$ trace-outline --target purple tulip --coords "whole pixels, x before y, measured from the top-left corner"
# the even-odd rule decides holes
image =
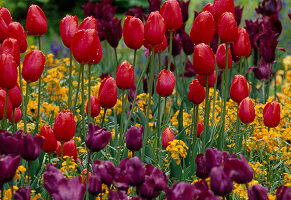
[[[173,35],[172,42],[172,56],[174,56],[174,57],[180,54],[182,49],[182,43],[180,35],[180,32],[179,34],[177,30]],[[166,32],[166,35],[168,44],[170,44],[170,33],[168,32]]]
[[[149,13],[156,11],[159,11],[161,6],[161,0],[148,0],[149,6]]]
[[[187,22],[189,16],[188,12],[188,8],[189,6],[190,0],[187,0],[186,2],[183,0],[178,0],[179,5],[181,10],[182,15],[182,19],[183,23]]]
[[[15,137],[9,132],[5,130],[0,130],[0,154],[6,154],[4,155],[11,154],[15,154],[15,155],[19,154],[18,146],[18,141],[16,137]]]
[[[150,176],[146,176],[145,180],[142,185],[138,186],[137,189],[137,194],[141,197],[147,199],[152,199],[154,198],[155,184],[155,180]]]
[[[213,52],[216,52],[218,48],[218,34],[215,34],[210,44],[211,49],[212,47]]]
[[[184,53],[187,55],[189,55],[193,54],[194,50],[194,45],[189,36],[184,30],[180,35],[181,40]]]
[[[2,189],[4,183],[9,182],[14,176],[18,167],[20,161],[20,157],[19,155],[15,156],[15,155],[10,154],[8,155],[0,155],[0,189]]]
[[[56,185],[57,189],[58,192],[52,195],[55,200],[73,200],[71,199],[78,200],[83,200],[84,198],[85,190],[85,186],[79,181],[79,177],[75,177],[70,180],[66,179],[63,179]]]
[[[128,191],[126,190],[129,188],[129,184],[128,182],[126,173],[119,168],[117,168],[117,169],[114,176],[114,180],[113,182],[114,186],[120,190]]]
[[[217,166],[219,167],[213,167],[210,173],[210,183],[211,189],[214,193],[215,194],[219,196],[225,196],[231,192],[233,188],[233,184],[231,179],[229,175],[230,171],[230,170],[222,166]]]
[[[196,73],[194,70],[193,65],[189,59],[187,59],[185,67],[184,76],[185,77],[193,77],[197,74]],[[182,77],[182,74],[180,74],[179,77]]]
[[[128,101],[132,102],[134,99],[135,94],[136,90],[136,85],[134,84],[129,90],[128,97]]]
[[[221,152],[216,148],[207,148],[205,152],[206,166],[206,170],[208,175],[209,174],[213,167],[218,166],[222,163],[222,152]]]
[[[88,189],[89,193],[95,196],[96,196],[100,193],[102,192],[102,184],[101,179],[99,175],[93,174],[89,180],[88,187]]]
[[[133,152],[139,151],[142,147],[142,139],[143,127],[142,125],[139,131],[139,128],[136,126],[132,126],[134,127],[129,128],[126,133],[125,138],[126,136],[126,145],[129,150]]]
[[[236,6],[235,9],[235,19],[237,23],[237,25],[238,27],[241,21],[243,11],[244,7],[242,6]]]
[[[282,186],[279,186],[276,192],[276,194],[277,200],[287,200],[291,199],[291,187],[289,187],[281,185]]]
[[[276,54],[275,53],[278,42],[275,37],[277,36],[270,30],[269,30],[265,32],[264,33],[261,37],[262,39],[259,40],[259,46],[260,54],[265,61],[265,62],[270,63],[274,62],[275,58],[276,58]]]
[[[91,122],[89,125],[88,132],[85,143],[86,143],[86,145],[90,150],[94,152],[98,152],[104,148],[109,142],[111,139],[111,133],[105,129],[102,129],[98,126],[93,126],[95,125]]]
[[[113,48],[116,48],[118,45],[120,38],[121,40],[122,35],[122,31],[121,20],[117,19],[118,18],[114,18],[109,21],[103,21],[102,23],[103,29],[100,34],[104,37]]]
[[[30,200],[30,186],[28,186],[18,189],[14,195],[14,200]]]
[[[132,157],[134,158],[130,158],[126,163],[126,169],[127,177],[129,184],[133,186],[137,186],[141,185],[144,181],[145,179],[145,175],[146,171],[144,166],[143,165],[142,161],[137,157]]]
[[[274,75],[272,68],[272,64],[270,64],[270,71],[269,68],[269,64],[264,61],[264,59],[261,59],[261,60],[258,65],[258,67],[251,67],[248,69],[246,74],[247,74],[251,71],[253,71],[257,79],[264,81],[266,81],[271,80],[273,75]]]
[[[111,185],[114,179],[114,176],[116,172],[116,169],[114,165],[111,161],[107,161],[95,160],[93,164],[93,170],[94,174],[95,174],[99,175],[102,181],[102,183],[104,183],[109,186]]]
[[[49,164],[46,169],[46,170],[43,175],[44,179],[44,186],[45,188],[51,196],[53,193],[57,193],[57,189],[59,189],[55,186],[58,185],[61,180],[65,179],[64,175],[58,170],[58,168],[51,164]]]
[[[206,179],[207,178],[209,174],[207,173],[206,166],[206,160],[205,156],[202,155],[204,154],[198,154],[196,157],[195,161],[196,165],[196,176],[202,179]]]
[[[109,193],[108,200],[125,200],[129,199],[127,197],[127,195],[125,191],[120,191],[116,190],[118,191],[109,191]]]
[[[154,179],[155,183],[155,191],[160,191],[165,190],[168,184],[168,178],[166,174],[160,169],[158,168],[154,168],[150,176]]]
[[[174,183],[172,187],[173,188],[168,188],[166,191],[166,196],[168,200],[191,200],[194,196],[194,189],[192,185],[188,183],[182,182],[178,182],[180,183]]]
[[[42,137],[36,136],[32,136],[31,133],[24,133],[19,141],[19,152],[22,158],[28,161],[32,161],[34,160],[40,155],[41,151],[41,147],[43,143],[44,139]]]
[[[277,0],[264,0],[261,2],[259,2],[258,8],[256,8],[257,15],[258,14],[262,14],[264,16],[278,15],[279,11],[281,10],[282,6],[281,0],[275,1]]]
[[[141,21],[145,22],[147,18],[147,17],[143,11],[143,10],[142,6],[138,6],[135,8],[131,8],[124,14],[127,16],[134,16],[140,19]]]
[[[248,189],[248,194],[249,200],[269,200],[267,192],[268,191],[267,188],[264,187],[258,184],[253,186],[249,188]]]

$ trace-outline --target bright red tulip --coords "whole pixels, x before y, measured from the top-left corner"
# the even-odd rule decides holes
[[[87,181],[87,169],[83,169],[79,177],[79,181],[82,183],[84,183],[86,189]],[[88,175],[88,180],[90,180],[92,174],[91,173],[90,171]]]
[[[119,65],[116,71],[116,83],[118,88],[121,89],[130,89],[134,84],[134,79],[135,79],[134,75],[134,71],[133,67],[129,62],[125,60]]]
[[[218,30],[219,38],[220,38],[222,42],[227,43],[234,42],[237,40],[238,34],[238,30],[237,23],[233,14],[229,12],[226,12],[222,14],[218,22]]]
[[[74,35],[78,30],[78,20],[77,16],[66,15],[61,21],[60,24],[60,33],[62,40],[64,44],[67,48],[70,48],[71,44],[71,40]]]
[[[20,53],[24,53],[26,51],[27,47],[27,35],[23,27],[20,23],[16,22],[13,22],[9,24],[8,29],[8,36],[9,38],[13,38],[17,40],[20,52]]]
[[[142,21],[138,18],[131,16],[127,16],[124,21],[123,30],[123,38],[125,43],[128,48],[135,49],[135,50],[140,48],[142,46],[144,38],[144,26]]]
[[[22,75],[25,81],[30,82],[34,82],[38,80],[41,76],[44,69],[46,58],[42,51],[38,50],[34,50],[27,54],[26,54],[23,62]]]
[[[157,82],[156,90],[158,95],[162,97],[167,97],[171,95],[175,86],[175,77],[173,73],[169,70],[163,69],[159,74]]]
[[[1,46],[1,50],[0,54],[2,55],[3,54],[11,54],[14,58],[14,59],[16,63],[18,67],[20,63],[20,52],[18,43],[16,39],[12,38],[9,38],[4,40]]]
[[[160,53],[164,51],[164,49],[165,51],[168,45],[166,36],[164,36],[163,42],[155,46],[154,47],[154,52],[156,53]],[[152,51],[152,45],[150,45],[145,39],[143,42],[144,47],[145,47],[150,51]]]
[[[95,29],[97,32],[97,22],[95,18],[91,16],[87,17],[82,21],[82,22],[79,27],[79,30],[91,29]]]
[[[224,70],[225,69],[226,61],[226,45],[224,44],[220,44],[218,48],[216,54],[216,61],[219,68]],[[232,67],[232,60],[231,51],[229,47],[228,48],[228,69]]]
[[[8,26],[12,21],[11,15],[8,9],[3,7],[0,7],[0,43],[2,43],[7,36],[8,30]]]
[[[166,26],[164,18],[162,17],[158,11],[154,12],[151,12],[146,22],[144,32],[144,39],[151,45],[157,45],[163,42],[164,35],[166,30]]]
[[[204,128],[204,127],[201,121],[199,119],[197,122],[197,138],[200,138],[202,132]]]
[[[18,77],[17,69],[17,65],[15,61],[13,56],[10,54],[1,54],[0,59],[0,87],[2,87],[4,89],[11,89],[16,85],[17,81],[17,75]]]
[[[76,161],[78,157],[77,148],[75,141],[72,139],[66,142],[64,142],[63,147],[63,157],[66,156],[73,157],[74,161]],[[61,144],[58,140],[57,145],[57,147],[56,152],[59,157],[61,156]]]
[[[213,16],[214,14],[214,9],[213,11],[214,7],[214,3],[210,3],[206,4],[206,6],[202,9],[202,13],[204,11],[209,11]]]
[[[251,53],[251,45],[248,33],[245,28],[238,28],[238,35],[237,39],[234,43],[233,47],[234,53],[237,57],[248,57]]]
[[[47,153],[52,153],[56,151],[57,147],[57,140],[55,138],[54,133],[52,129],[49,125],[48,126],[47,124],[43,126],[40,131],[40,137],[41,135],[44,139],[44,141],[42,147],[43,151],[45,151]]]
[[[21,91],[18,83],[16,83],[16,84],[13,88],[8,91],[9,98],[12,104],[13,108],[16,108],[20,106],[22,102],[22,100]]]
[[[231,12],[234,16],[235,12],[234,5],[234,0],[215,0],[214,2],[213,9],[214,17],[217,22],[221,16],[224,12]]]
[[[93,118],[98,116],[100,112],[100,105],[99,100],[96,96],[92,95],[91,96],[91,117]],[[86,109],[87,116],[89,112],[88,110],[89,109],[88,107],[88,103],[90,102],[87,102]]]
[[[76,128],[76,126],[73,113],[69,110],[62,110],[57,116],[54,125],[54,133],[56,140],[62,142],[66,142],[72,139],[75,134]]]
[[[273,101],[266,104],[263,110],[263,114],[264,122],[265,126],[270,127],[275,127],[279,125],[280,123],[280,105],[277,101]]]
[[[214,72],[215,68],[215,57],[213,52],[211,48],[207,45],[203,43],[196,45],[194,49],[193,60],[193,67],[195,72],[201,75],[210,75]]]
[[[81,30],[76,33],[72,38],[71,43],[71,50],[75,59],[80,63],[83,64],[95,64],[99,63],[102,57],[102,49],[100,41],[98,35],[97,31],[94,29],[87,29],[85,30]]]
[[[114,107],[117,101],[117,89],[115,80],[111,77],[107,77],[107,78],[103,80],[100,86],[98,96],[99,102],[101,107],[105,108],[109,108]]]
[[[22,111],[20,107],[16,107],[14,113],[15,111],[15,119],[14,123],[18,123],[20,120],[22,116]],[[8,119],[9,119],[10,122],[13,123],[13,113],[11,113]]]
[[[39,6],[32,4],[29,8],[27,15],[26,23],[26,27],[28,34],[38,36],[44,35],[47,31],[47,20],[45,15],[41,8]]]
[[[3,118],[5,106],[6,98],[6,91],[0,88],[0,120],[4,119]],[[6,118],[9,118],[10,114],[11,116],[12,111],[12,107],[9,97],[8,100],[7,105]]]
[[[234,101],[238,103],[239,103],[245,98],[249,96],[249,91],[247,81],[244,76],[240,75],[235,75],[232,81],[232,83],[230,89],[230,98]]]
[[[245,124],[252,123],[254,121],[255,117],[255,111],[254,106],[252,100],[248,97],[247,97],[241,101],[238,109],[238,114],[241,121]]]
[[[178,30],[181,26],[182,24],[182,16],[181,9],[177,0],[167,0],[162,6],[160,10],[160,13],[165,20],[166,28],[169,31],[174,31]]]
[[[162,133],[162,144],[165,149],[166,149],[169,144],[169,142],[174,140],[175,138],[175,136],[171,128],[169,127],[168,127],[164,129]]]
[[[203,102],[205,98],[205,88],[202,86],[200,84],[198,80],[199,79],[194,79],[190,85],[189,86],[188,98],[192,103],[197,105]]]
[[[191,29],[190,36],[191,41],[195,44],[203,43],[210,44],[213,38],[214,34],[214,30],[215,26],[214,19],[211,13],[207,11],[204,11],[200,13],[195,19]]]
[[[215,70],[212,75],[208,76],[208,87],[213,87],[215,83],[216,79],[216,75]],[[202,75],[197,75],[198,80],[201,86],[206,87],[206,76]]]

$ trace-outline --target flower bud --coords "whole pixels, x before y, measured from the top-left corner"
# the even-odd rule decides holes
[[[88,133],[86,137],[86,142],[85,140],[86,145],[90,150],[94,152],[98,152],[104,148],[109,142],[111,139],[111,133],[105,129],[102,129],[98,126],[94,126],[94,124],[92,122],[89,124]]]
[[[78,157],[77,148],[75,141],[72,139],[66,142],[64,142],[63,147],[63,158],[64,156],[73,157],[74,161],[76,161]],[[58,140],[57,145],[57,147],[56,152],[59,157],[61,157],[61,144]]]
[[[91,16],[87,17],[81,22],[81,23],[79,27],[79,30],[91,29],[95,29],[97,32],[97,22],[95,18]]]
[[[110,192],[109,190],[108,199],[109,200],[118,200],[116,199],[121,200],[127,200],[128,198],[126,192],[121,190],[114,190],[116,191],[111,190]]]
[[[166,29],[166,26],[165,21],[158,11],[154,12],[151,12],[146,22],[144,30],[144,39],[151,45],[157,45],[163,42],[164,37]]]
[[[27,47],[27,35],[22,25],[18,22],[13,22],[9,24],[8,29],[8,33],[7,33],[9,38],[13,38],[17,40],[20,52],[20,53],[24,53],[26,51]]]
[[[280,105],[277,101],[273,101],[266,104],[263,110],[263,114],[264,122],[265,126],[270,127],[275,127],[279,125],[280,123]]]
[[[232,81],[229,93],[230,93],[230,98],[234,101],[238,103],[239,103],[245,98],[249,96],[249,92],[248,85],[247,81],[243,75],[235,75]]]
[[[268,195],[267,193],[268,189],[258,184],[256,185],[251,186],[253,187],[248,188],[248,194],[249,200],[269,200]]]
[[[182,15],[181,10],[179,4],[177,0],[167,0],[162,6],[160,9],[160,13],[164,19],[165,20],[166,28],[169,31],[175,31],[179,29],[181,27],[182,23]]]
[[[19,188],[15,193],[13,197],[13,199],[18,200],[30,200],[30,195],[31,191],[30,186],[26,186],[26,187]]]
[[[6,100],[6,91],[0,88],[0,120],[2,120],[4,115],[5,104]],[[7,107],[5,119],[6,117],[6,119],[9,118],[9,117],[12,113],[12,105],[10,100],[8,97]]]
[[[62,40],[64,44],[67,48],[70,48],[71,44],[72,36],[73,38],[74,34],[78,31],[78,20],[77,16],[66,15],[61,21],[60,24],[60,33]]]
[[[208,77],[208,87],[213,87],[216,81],[216,75],[215,71],[209,76]],[[206,76],[204,75],[198,75],[197,77],[199,82],[201,86],[206,87]]]
[[[20,107],[14,108],[15,109],[14,113],[15,111],[15,116],[14,123],[18,123],[20,120],[22,116],[22,111]],[[13,114],[10,114],[9,118],[8,118],[11,123],[13,123]]]
[[[100,104],[101,107],[105,108],[109,108],[114,107],[117,101],[117,91],[116,84],[115,80],[111,77],[107,77],[107,78],[103,80],[100,86],[99,90],[98,97]]]
[[[235,42],[237,39],[238,35],[238,31],[237,24],[234,17],[233,13],[227,12],[226,12],[222,14],[218,22],[218,30],[219,38],[220,38],[222,42],[226,43]]]
[[[162,97],[167,97],[171,95],[175,86],[175,77],[173,73],[169,70],[163,69],[159,74],[157,82],[156,90],[159,96]]]
[[[36,5],[31,5],[29,8],[27,15],[26,23],[26,27],[28,34],[38,36],[44,35],[47,31],[47,21],[46,17],[44,13],[40,7]]]
[[[92,95],[91,96],[91,117],[93,118],[98,116],[100,112],[100,105],[99,100],[96,96]],[[88,107],[89,101],[87,101],[86,110],[87,116],[89,112],[88,110]]]
[[[216,60],[217,64],[220,69],[225,69],[226,61],[226,45],[224,44],[220,44],[218,48],[216,54]],[[228,69],[232,67],[232,60],[231,51],[229,47],[228,48]]]
[[[249,57],[249,56],[251,53],[251,45],[248,33],[245,28],[238,28],[238,35],[237,39],[234,43],[233,47],[234,53],[237,57]]]
[[[14,108],[16,108],[20,106],[22,102],[22,98],[20,88],[17,82],[16,84],[13,88],[8,91],[8,95],[10,100],[13,107]]]
[[[76,128],[76,126],[73,113],[69,110],[62,110],[57,116],[55,120],[54,127],[54,135],[57,141],[64,142],[66,142],[72,139],[75,134]]]
[[[199,119],[197,122],[197,138],[200,138],[202,132],[204,128],[202,123]]]
[[[12,24],[12,20],[11,15],[8,9],[3,7],[0,7],[0,43],[2,43],[5,39],[6,38],[7,38],[8,31],[8,27],[11,22]]]
[[[56,151],[57,147],[57,140],[55,138],[54,133],[52,129],[49,125],[48,126],[47,124],[43,126],[40,131],[40,137],[41,135],[44,139],[44,141],[42,147],[43,151],[45,151],[47,153],[52,153]]]
[[[131,16],[127,16],[124,21],[123,30],[123,36],[124,42],[128,48],[134,49],[136,50],[140,48],[142,46],[144,38],[144,26],[142,21],[138,18]]]
[[[134,84],[134,70],[132,65],[126,60],[119,65],[116,71],[116,83],[118,88],[121,89],[130,89]]]
[[[11,89],[16,85],[17,81],[17,75],[18,77],[17,69],[17,65],[15,61],[13,56],[10,54],[1,54],[0,59],[0,87],[2,87],[4,89]]]
[[[205,98],[205,88],[201,86],[198,80],[196,79],[195,78],[189,86],[188,98],[192,103],[197,105],[203,102]]]
[[[142,140],[143,126],[141,126],[140,131],[137,126],[132,126],[134,127],[129,128],[126,133],[125,138],[126,136],[126,145],[129,150],[133,152],[139,151],[142,147]]]
[[[44,138],[37,136],[33,136],[29,133],[24,133],[20,139],[19,142],[19,151],[22,158],[28,161],[32,161],[37,159],[41,152],[41,147],[43,143]]]
[[[18,67],[20,63],[20,52],[17,40],[12,38],[9,38],[4,40],[1,46],[1,50],[0,54],[2,55],[3,54],[11,54],[14,58],[14,60],[16,63]]]
[[[164,129],[162,133],[162,144],[165,149],[168,147],[170,141],[173,141],[175,138],[174,134],[171,128],[169,127],[168,127]]]
[[[251,123],[254,121],[255,117],[255,111],[254,106],[252,100],[248,97],[247,97],[241,101],[238,109],[238,114],[241,121],[246,124]]]
[[[203,43],[196,45],[194,49],[193,60],[193,67],[196,73],[200,74],[201,75],[210,75],[214,72],[215,68],[215,57],[213,52],[211,48],[207,45]]]
[[[222,14],[226,12],[231,12],[234,16],[235,12],[234,5],[234,0],[215,0],[214,3],[213,8],[213,12],[215,20],[218,21]]]

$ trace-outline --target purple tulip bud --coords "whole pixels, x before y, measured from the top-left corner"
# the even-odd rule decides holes
[[[119,171],[123,171],[122,172],[126,170],[126,163],[128,162],[129,158],[126,158],[121,161],[120,162],[118,168],[121,170]]]
[[[194,70],[193,65],[189,59],[187,59],[185,67],[184,76],[185,77],[192,77],[196,75],[196,72]],[[180,77],[183,75],[181,74],[179,77]]]
[[[114,179],[114,176],[116,172],[116,169],[114,165],[111,161],[107,161],[95,160],[93,164],[93,171],[94,173],[99,175],[102,181],[102,183],[104,183],[109,186],[111,185]]]
[[[194,45],[189,36],[185,31],[183,31],[180,36],[181,38],[183,50],[186,55],[191,55],[194,51]]]
[[[84,184],[79,181],[79,177],[75,177],[70,180],[66,179],[63,179],[56,185],[58,192],[52,195],[55,200],[73,200],[71,199],[78,200],[84,200],[85,188]]]
[[[139,151],[142,147],[142,140],[143,126],[141,126],[140,131],[137,126],[132,126],[134,127],[129,128],[126,133],[125,138],[126,136],[126,145],[129,150],[133,152]]]
[[[182,16],[182,20],[184,24],[188,19],[189,15],[188,13],[188,9],[190,1],[191,0],[187,0],[186,2],[183,0],[178,0],[179,5],[181,10]]]
[[[221,152],[216,148],[212,148],[214,149],[207,148],[205,152],[206,166],[206,170],[208,175],[209,174],[213,167],[218,166],[221,164],[222,160],[222,152]]]
[[[133,88],[132,86],[129,90],[128,97],[128,101],[132,102],[134,99],[135,94],[136,90],[136,87],[134,83]]]
[[[160,169],[158,168],[154,168],[150,176],[154,179],[155,183],[155,189],[156,191],[160,191],[165,190],[168,184],[168,178],[166,174]]]
[[[291,187],[289,187],[281,185],[282,186],[279,186],[276,192],[276,194],[277,200],[287,200],[291,199]]]
[[[120,38],[121,40],[122,35],[122,31],[121,20],[119,20],[116,18],[112,18],[111,20],[107,21],[103,21],[102,24],[103,28],[102,35],[108,42],[113,48],[117,48]],[[98,29],[99,31],[99,28]]]
[[[221,200],[221,198],[218,198],[220,197],[214,195],[214,193],[210,190],[206,191],[204,191],[200,193],[199,197],[196,199],[211,200]]]
[[[149,6],[149,13],[156,11],[159,11],[161,6],[161,0],[148,0]]]
[[[248,69],[246,74],[247,74],[251,71],[253,71],[257,79],[265,81],[269,80],[269,75],[271,80],[271,78],[274,74],[272,68],[272,64],[270,70],[269,69],[269,64],[264,61],[264,59],[261,59],[260,63],[259,61],[258,67],[251,67]]]
[[[65,179],[64,175],[58,170],[58,168],[51,164],[49,164],[46,169],[46,170],[43,175],[44,177],[44,186],[45,188],[51,196],[53,193],[57,193],[57,189],[59,189],[55,186],[58,185],[61,180]]]
[[[91,122],[89,125],[88,133],[85,141],[86,145],[90,150],[94,152],[98,152],[104,148],[109,142],[111,139],[111,133],[105,129],[102,129],[98,126],[93,126],[95,125]]]
[[[128,160],[126,164],[126,169],[127,177],[129,184],[133,186],[137,186],[141,185],[144,181],[145,179],[145,175],[146,171],[144,166],[141,160],[137,157],[133,157]]]
[[[189,200],[193,198],[194,196],[194,189],[192,185],[188,183],[182,182],[178,182],[180,183],[173,183],[175,184],[171,187],[173,188],[169,188],[166,190],[166,194],[167,200],[184,200],[189,199]]]
[[[267,192],[268,191],[267,188],[264,187],[258,184],[253,186],[248,189],[248,194],[249,200],[269,200]]]
[[[150,176],[155,168],[154,167],[153,165],[149,163],[149,164],[146,165],[146,175]]]
[[[258,8],[256,8],[257,15],[258,14],[262,14],[264,16],[278,15],[278,14],[282,7],[282,5],[281,1],[269,0],[264,0],[261,2],[259,2]]]
[[[196,168],[196,176],[202,179],[206,179],[208,176],[208,174],[206,168],[206,160],[205,156],[202,155],[204,154],[198,154],[196,157],[195,162],[197,167]]]
[[[242,6],[235,6],[235,19],[237,23],[237,25],[238,27],[241,21],[242,15],[242,14],[244,7]]]
[[[144,199],[138,196],[135,196],[130,199],[132,200],[144,200]]]
[[[2,189],[4,183],[9,182],[14,176],[18,167],[20,161],[20,157],[19,155],[15,156],[11,154],[7,155],[0,155],[0,189]]]
[[[125,191],[121,191],[115,190],[117,191],[109,191],[109,193],[108,200],[126,200],[128,199]]]
[[[100,193],[102,192],[102,184],[101,179],[99,175],[93,174],[89,180],[88,187],[88,189],[89,193],[95,196],[96,196]]]
[[[14,200],[30,200],[30,186],[25,186],[27,187],[20,188],[19,191],[18,189],[14,195]]]
[[[218,46],[218,36],[219,38],[218,34],[215,34],[210,44],[211,49],[212,47],[213,52],[217,52]]]
[[[29,133],[24,133],[19,141],[19,152],[22,158],[28,161],[32,161],[34,160],[40,155],[41,151],[41,147],[43,143],[44,138],[37,136],[33,136]]]
[[[131,8],[124,14],[127,16],[134,16],[140,19],[141,21],[145,22],[147,18],[147,17],[143,11],[143,10],[142,6],[138,6],[135,8]]]
[[[145,180],[142,185],[138,186],[137,189],[137,193],[140,197],[148,199],[153,199],[154,197],[155,181],[152,177],[148,176],[146,176]]]
[[[210,173],[210,181],[211,189],[214,193],[215,194],[221,196],[225,196],[231,192],[233,188],[233,184],[231,179],[229,175],[230,171],[230,170],[222,166],[218,166],[220,167],[213,167]]]
[[[0,154],[6,154],[4,155],[11,154],[15,154],[15,155],[19,154],[18,145],[19,147],[17,138],[13,137],[13,135],[9,132],[5,130],[0,130]]]

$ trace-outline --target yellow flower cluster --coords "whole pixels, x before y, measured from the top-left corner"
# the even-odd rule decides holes
[[[179,157],[186,158],[187,154],[186,148],[187,150],[188,148],[187,146],[182,140],[178,140],[174,139],[176,140],[171,141],[166,149],[166,151],[167,151],[171,153],[171,157],[175,160],[176,160],[176,164],[179,165],[181,161],[181,158]]]
[[[10,188],[6,190],[4,190],[4,195],[3,200],[11,200],[12,198],[12,192]],[[37,200],[41,198],[41,194],[40,193],[36,193],[36,191],[35,190],[31,190],[30,199],[33,200]],[[13,187],[14,195],[15,193],[19,188],[17,186],[13,186]],[[0,193],[1,195],[1,190]]]
[[[77,175],[78,171],[77,173],[77,166],[78,166],[77,164],[72,157],[64,156],[65,161],[62,162],[62,166],[60,170],[64,175],[65,176],[68,178],[72,178],[73,176]]]

